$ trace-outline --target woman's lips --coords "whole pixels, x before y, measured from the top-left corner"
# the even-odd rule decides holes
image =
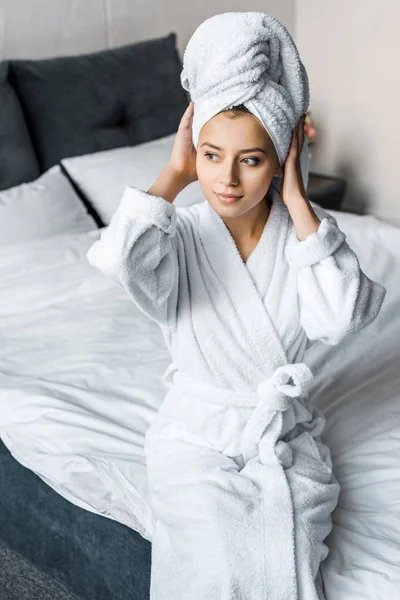
[[[231,204],[235,202],[236,202],[242,198],[242,196],[223,196],[219,194],[215,193],[215,194],[220,201],[221,202],[225,204]]]

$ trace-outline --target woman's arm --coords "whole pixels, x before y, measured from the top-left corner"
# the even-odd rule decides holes
[[[383,286],[367,277],[360,267],[358,258],[346,241],[346,235],[339,229],[336,219],[321,207],[316,206],[315,211],[320,223],[318,229],[300,241],[294,237],[289,242],[285,251],[288,262],[296,272],[301,324],[310,340],[320,340],[329,345],[335,345],[351,334],[356,333],[371,323],[379,314],[386,292]]]
[[[109,225],[88,251],[87,258],[92,265],[111,277],[124,288],[137,306],[148,316],[162,325],[171,326],[175,323],[177,311],[179,270],[176,232],[177,226],[177,216],[173,201],[182,189],[197,178],[196,167],[196,152],[193,146],[191,134],[191,127],[193,115],[193,103],[191,102],[181,119],[169,161],[156,181],[147,192],[133,186],[126,187],[120,203]]]
[[[178,264],[176,240],[176,210],[174,205],[161,196],[156,196],[129,185],[125,190],[120,203],[108,227],[103,230],[100,237],[91,247],[86,255],[90,264],[115,280],[120,286],[124,288],[133,301],[147,316],[160,324],[169,326],[174,323],[177,309],[178,281]],[[178,184],[172,180],[164,180],[165,190],[170,199]]]
[[[186,187],[187,183],[183,174],[177,171],[171,166],[167,164],[156,181],[146,193],[163,198],[169,202],[173,203],[177,195]]]

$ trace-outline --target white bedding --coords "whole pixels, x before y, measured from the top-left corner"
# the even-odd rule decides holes
[[[0,191],[0,247],[5,247],[9,245],[20,244],[57,235],[82,231],[88,231],[97,226],[96,222],[88,212],[66,176],[62,172],[59,165],[55,165],[34,181],[15,186],[6,190]]]
[[[62,235],[0,249],[0,436],[17,460],[35,472],[62,496],[84,508],[124,523],[149,540],[150,514],[143,446],[145,430],[151,423],[166,392],[161,376],[170,361],[160,330],[137,309],[123,289],[88,264],[85,254],[102,230]],[[306,362],[316,374],[310,395],[328,418],[324,438],[331,448],[336,475],[342,486],[338,507],[334,513],[334,528],[327,541],[331,553],[322,565],[328,600],[394,598],[400,587],[400,333],[400,229],[372,217],[329,211],[334,215],[356,253],[366,274],[386,287],[387,297],[377,320],[358,334],[336,346],[315,343],[306,354]]]

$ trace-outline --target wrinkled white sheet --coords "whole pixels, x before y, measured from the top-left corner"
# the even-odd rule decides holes
[[[160,379],[170,360],[159,328],[136,308],[123,289],[88,264],[85,254],[102,230],[87,233],[70,234],[0,250],[0,436],[17,460],[35,472],[62,496],[82,507],[121,522],[138,531],[147,539],[151,521],[143,447],[145,429],[153,420],[167,390]],[[326,541],[331,552],[322,564],[327,600],[367,599],[374,600],[378,597],[395,597],[400,585],[400,474],[400,230],[373,217],[331,211],[360,260],[360,265],[367,275],[388,288],[385,303],[377,320],[360,333],[334,347],[318,342],[307,352],[305,360],[316,375],[309,395],[324,412],[327,420],[324,438],[331,449],[336,474],[342,489],[338,506],[333,515],[334,527]]]

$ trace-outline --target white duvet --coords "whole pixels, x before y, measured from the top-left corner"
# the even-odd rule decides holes
[[[123,289],[88,263],[85,255],[102,230],[88,232],[63,235],[0,249],[0,437],[17,460],[32,470],[61,495],[81,507],[122,522],[150,540],[151,519],[143,445],[145,432],[167,392],[160,378],[170,361],[160,329],[137,309]],[[355,252],[366,275],[384,285],[388,293],[379,317],[369,327],[335,347],[316,342],[304,359],[316,375],[309,395],[328,418],[324,438],[330,448],[341,490],[332,533],[326,540],[331,552],[322,564],[327,600],[396,598],[400,584],[400,229],[371,217],[331,211]]]

